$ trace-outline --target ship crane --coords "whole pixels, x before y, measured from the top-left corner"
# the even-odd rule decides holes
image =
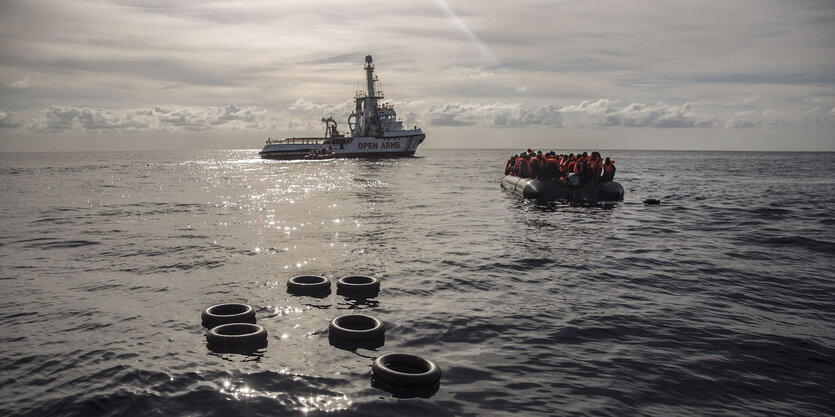
[[[340,134],[337,128],[337,122],[331,117],[326,118],[322,118],[322,122],[326,124],[326,128],[325,137],[330,138],[344,138],[345,136],[344,134]]]

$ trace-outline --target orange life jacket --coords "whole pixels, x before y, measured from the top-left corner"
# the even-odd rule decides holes
[[[576,161],[576,162],[573,167],[573,173],[577,174],[581,173],[585,166],[585,161],[582,157]]]
[[[600,163],[601,163],[600,159],[594,158],[589,158],[589,162],[588,160],[586,164],[586,168],[593,176],[599,174]]]
[[[530,158],[530,178],[536,178],[541,176],[543,169],[543,165],[539,157]]]
[[[524,178],[525,177],[529,177],[531,168],[530,167],[530,163],[528,159],[519,157],[521,158],[517,158],[517,164],[519,167],[519,176]]]
[[[602,166],[604,175],[608,176],[612,174],[614,170],[614,160],[609,160],[611,161],[607,164],[603,164]]]
[[[543,176],[547,178],[556,178],[558,175],[558,160],[554,158],[545,158],[545,162],[544,167]]]

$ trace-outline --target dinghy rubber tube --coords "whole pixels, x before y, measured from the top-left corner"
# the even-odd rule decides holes
[[[613,181],[599,182],[589,182],[581,185],[576,183],[573,176],[566,181],[562,181],[554,179],[546,180],[540,180],[507,175],[502,179],[501,186],[506,189],[524,198],[548,201],[559,200],[566,200],[577,202],[623,201],[624,190],[621,184]],[[569,185],[573,180],[576,185]]]

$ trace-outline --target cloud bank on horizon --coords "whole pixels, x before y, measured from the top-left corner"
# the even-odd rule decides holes
[[[835,149],[835,4],[830,1],[764,2],[758,0],[685,2],[554,1],[482,2],[470,0],[415,3],[395,0],[372,4],[350,1],[230,1],[92,0],[80,2],[7,0],[0,7],[0,150],[82,149],[90,143],[84,139],[108,136],[95,145],[112,149],[141,146],[144,138],[167,138],[166,147],[194,147],[193,137],[212,137],[216,147],[257,147],[265,137],[322,133],[321,117],[347,118],[365,55],[372,54],[386,94],[406,124],[422,126],[429,134],[427,147],[525,147],[531,138],[553,147],[591,143],[602,148],[727,149]],[[160,143],[148,140],[148,149]]]

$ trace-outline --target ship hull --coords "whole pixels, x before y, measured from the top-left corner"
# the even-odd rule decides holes
[[[314,139],[310,138],[290,139],[276,143],[268,143],[259,153],[262,159],[288,160],[309,159],[354,158],[384,158],[413,156],[426,136],[418,130],[413,131],[405,131],[398,135],[385,135],[381,137],[355,137],[324,139]],[[318,155],[325,151],[326,155]]]
[[[386,158],[409,157],[414,156],[415,151],[407,152],[389,152],[367,153],[347,153],[333,154],[322,156],[310,156],[310,152],[302,153],[284,153],[266,152],[262,151],[258,153],[262,159],[283,160],[311,160],[326,159],[349,158],[372,158],[376,159],[381,158]]]

